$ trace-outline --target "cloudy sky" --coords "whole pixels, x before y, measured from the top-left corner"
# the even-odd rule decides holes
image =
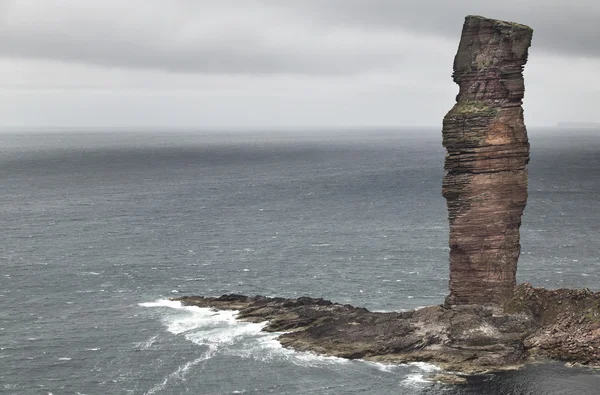
[[[444,113],[451,108],[458,88],[449,77],[465,14],[476,14],[528,24],[535,30],[526,72],[525,122],[530,126],[554,125],[558,121],[600,122],[600,2],[596,0],[507,0],[492,2],[469,0],[253,0],[0,0],[0,127],[34,128],[87,127],[161,128],[172,127],[256,129],[263,128],[439,126]]]

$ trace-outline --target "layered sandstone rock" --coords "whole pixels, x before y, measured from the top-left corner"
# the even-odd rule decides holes
[[[588,290],[547,290],[523,284],[514,289],[511,297],[501,306],[464,305],[448,308],[433,306],[406,312],[372,312],[365,309],[334,303],[321,299],[303,297],[295,299],[271,298],[260,296],[225,295],[217,298],[186,296],[174,299],[185,305],[224,310],[238,310],[238,320],[264,323],[263,331],[277,333],[279,342],[287,348],[352,359],[363,359],[391,364],[422,361],[434,363],[446,370],[465,373],[477,373],[514,368],[521,365],[530,357],[546,357],[600,367],[600,292],[594,293]],[[465,381],[460,378],[443,375],[433,378],[439,381],[456,383]]]
[[[447,150],[445,165],[446,173],[443,183],[443,195],[447,199],[450,227],[450,294],[445,301],[447,305],[500,303],[516,285],[515,275],[520,251],[519,229],[527,198],[527,164],[529,160],[529,144],[523,119],[522,100],[524,93],[523,68],[526,62],[532,37],[532,29],[523,25],[468,15],[465,21],[459,46],[454,62],[453,78],[460,88],[456,104],[443,119],[443,144]]]

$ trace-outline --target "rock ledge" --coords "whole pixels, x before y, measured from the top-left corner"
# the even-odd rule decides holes
[[[449,371],[472,374],[517,368],[532,358],[551,358],[580,364],[600,366],[600,294],[585,290],[548,290],[523,283],[514,289],[513,297],[502,306],[463,305],[450,308],[431,306],[407,312],[372,312],[367,309],[334,303],[326,300],[304,297],[295,299],[271,298],[260,296],[226,295],[219,297],[185,296],[173,299],[185,305],[224,310],[238,310],[238,320],[253,322],[266,322],[264,331],[281,333],[277,340],[286,348],[351,359],[359,359],[394,364],[412,362],[429,362]]]

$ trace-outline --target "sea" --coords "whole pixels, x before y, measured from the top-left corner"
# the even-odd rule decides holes
[[[185,295],[217,296],[230,293],[287,297],[319,297],[376,311],[400,311],[442,303],[448,291],[448,221],[441,189],[444,153],[439,129],[402,129],[279,131],[133,130],[11,130],[0,133],[0,394],[464,394],[517,395],[600,394],[600,370],[568,366],[561,362],[537,362],[517,371],[469,377],[467,385],[446,385],[426,380],[440,369],[428,364],[386,365],[282,349],[274,334],[261,332],[263,324],[238,322],[234,312],[185,307],[169,299]],[[530,129],[529,201],[521,223],[522,251],[518,268],[518,281],[549,288],[572,287],[600,291],[600,130]]]

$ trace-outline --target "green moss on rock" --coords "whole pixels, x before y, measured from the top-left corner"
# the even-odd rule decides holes
[[[485,102],[481,101],[473,100],[468,100],[466,101],[462,101],[457,103],[451,111],[453,115],[465,116],[487,116],[492,117],[496,115],[498,110],[495,108],[488,106]]]

